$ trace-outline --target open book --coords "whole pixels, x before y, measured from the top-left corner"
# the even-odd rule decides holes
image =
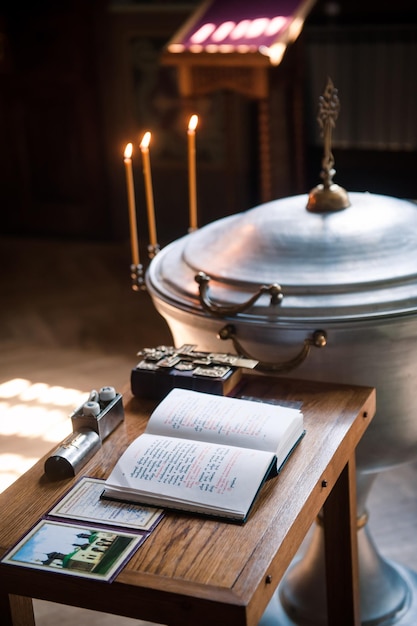
[[[263,483],[270,475],[276,475],[304,433],[303,416],[300,410],[261,402],[215,395],[175,388],[171,391],[152,413],[145,432],[133,441],[121,457],[106,481],[102,497],[229,518],[238,521],[245,521]]]

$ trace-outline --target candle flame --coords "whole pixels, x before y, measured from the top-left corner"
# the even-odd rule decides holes
[[[129,159],[130,159],[132,155],[133,149],[132,143],[128,143],[126,146],[124,153],[124,158]]]
[[[189,121],[188,130],[191,131],[195,131],[196,128],[198,123],[198,116],[194,114],[195,115],[192,115]]]
[[[151,134],[148,130],[144,135],[140,144],[140,148],[142,149],[146,149],[149,147],[151,136]]]

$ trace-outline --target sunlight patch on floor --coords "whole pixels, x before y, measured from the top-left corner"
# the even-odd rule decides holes
[[[22,474],[28,470],[42,455],[47,453],[55,443],[62,441],[72,430],[70,414],[87,399],[88,393],[81,390],[43,383],[21,378],[14,378],[0,384],[0,492],[4,490]]]

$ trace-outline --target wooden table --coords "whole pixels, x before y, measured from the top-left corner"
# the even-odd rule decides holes
[[[317,514],[323,509],[329,626],[359,625],[358,570],[356,528],[355,449],[375,413],[375,391],[369,388],[301,381],[260,376],[247,376],[239,393],[262,398],[301,401],[307,433],[279,476],[266,483],[248,520],[243,526],[169,512],[112,583],[0,564],[0,613],[2,626],[29,626],[34,623],[32,597],[175,626],[256,625]],[[0,496],[0,552],[1,556],[48,511],[76,479],[50,482],[44,474],[43,458]],[[82,474],[98,477],[106,477],[129,442],[143,430],[154,403],[136,399],[124,394],[125,421],[117,428],[83,469]]]

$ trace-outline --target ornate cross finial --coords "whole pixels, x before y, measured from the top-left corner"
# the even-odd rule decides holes
[[[324,93],[320,96],[317,116],[317,120],[321,129],[324,145],[324,152],[322,162],[322,170],[320,175],[324,183],[316,187],[310,192],[307,209],[312,212],[329,212],[341,210],[350,206],[350,202],[346,191],[341,187],[333,183],[333,177],[335,173],[334,164],[334,158],[332,152],[332,131],[335,127],[340,108],[340,104],[337,90],[334,86],[332,80],[328,78]]]
[[[335,127],[340,109],[340,104],[337,90],[334,86],[332,81],[329,77],[324,92],[324,93],[319,99],[317,119],[319,125],[322,131],[322,135],[324,143],[324,154],[322,162],[323,171],[321,175],[325,187],[329,188],[332,183],[332,178],[335,173],[334,167],[334,159],[331,148],[332,135],[332,131]]]

